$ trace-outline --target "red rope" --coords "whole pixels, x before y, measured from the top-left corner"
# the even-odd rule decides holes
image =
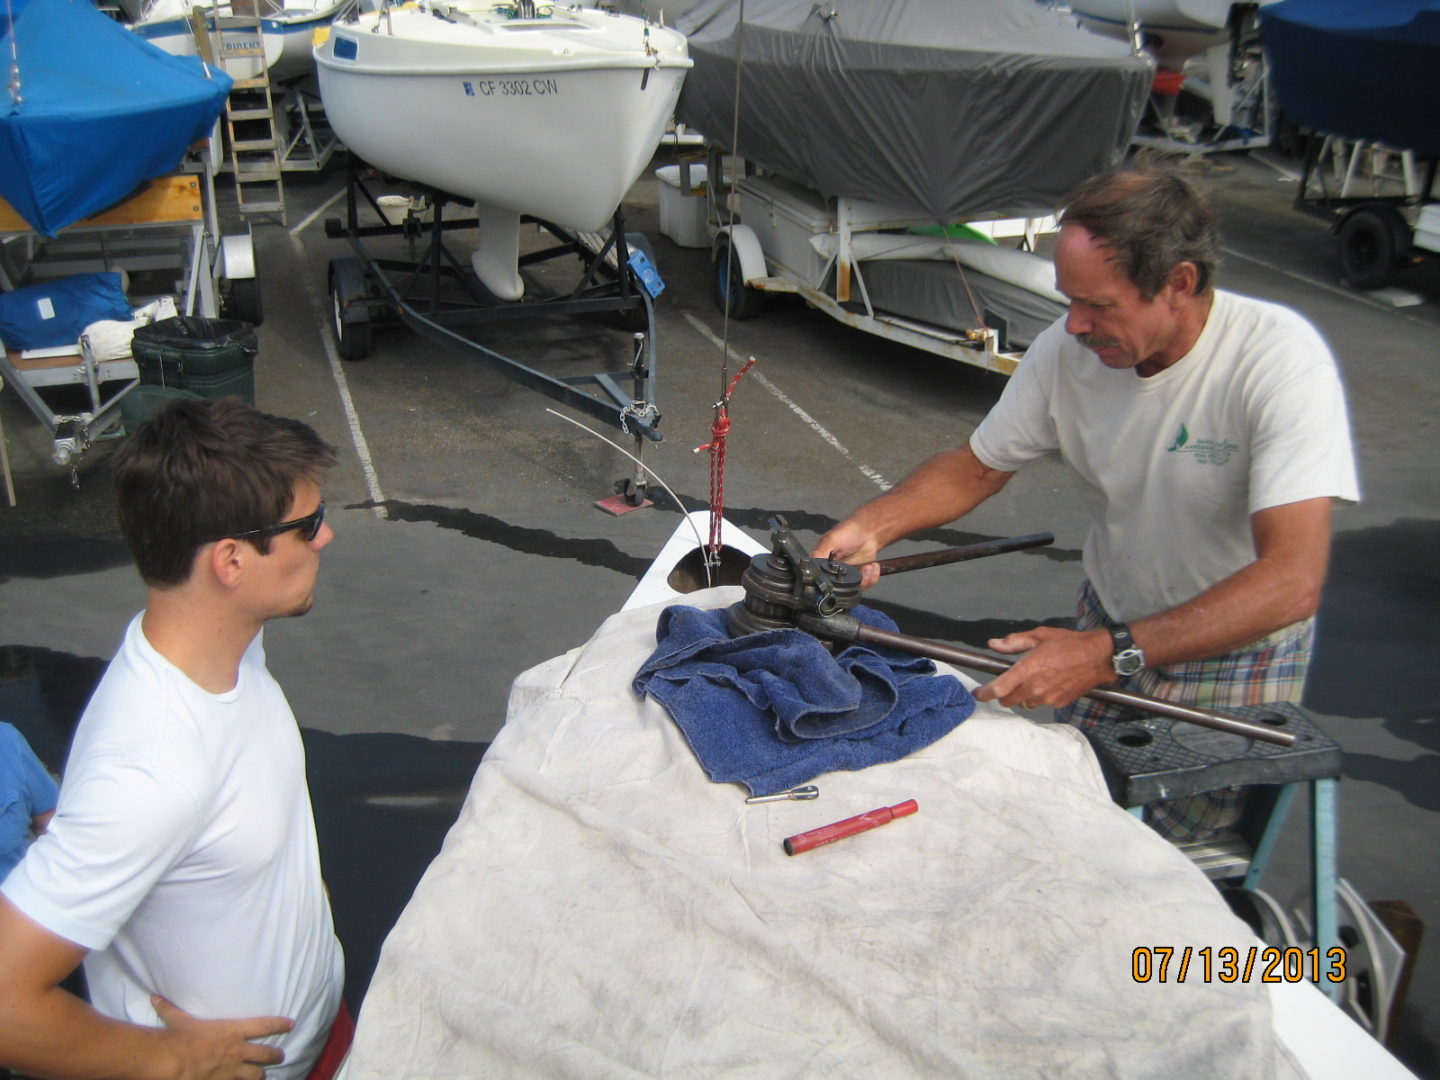
[[[724,477],[727,440],[731,425],[728,409],[729,402],[741,378],[756,363],[755,358],[751,357],[730,382],[723,397],[715,406],[715,417],[712,423],[710,442],[697,448],[696,452],[709,451],[711,457],[710,480],[710,527],[709,550],[712,559],[718,561],[722,547],[721,531],[724,508]]]

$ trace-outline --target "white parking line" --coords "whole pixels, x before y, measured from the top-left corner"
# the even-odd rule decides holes
[[[338,200],[346,194],[346,189],[342,188],[333,195],[315,210],[295,226],[290,229],[289,233],[291,237],[296,237],[317,218],[334,204]]]
[[[758,382],[846,459],[854,462],[859,471],[878,486],[883,491],[888,491],[893,485],[876,470],[855,459],[854,455],[831,433],[803,408],[760,372],[758,366],[751,371],[749,378]],[[694,315],[688,312],[683,317],[700,335],[720,349],[726,349],[725,345],[715,333]],[[745,359],[732,347],[728,347],[728,358],[737,364],[743,364]]]
[[[330,314],[327,306],[322,305],[309,275],[301,273],[300,277],[311,305],[317,316],[317,324],[322,344],[328,358],[331,373],[337,387],[353,443],[364,474],[367,489],[376,517],[384,521],[388,516],[374,465],[347,382],[343,367],[330,333]],[[303,264],[304,258],[303,245],[293,232],[290,238],[297,263]]]

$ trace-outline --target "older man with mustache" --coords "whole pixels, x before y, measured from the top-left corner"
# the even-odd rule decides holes
[[[867,587],[879,574],[872,564],[883,546],[915,532],[955,520],[1001,489],[1018,469],[1046,454],[1058,453],[1073,475],[1091,519],[1075,630],[1039,626],[989,642],[996,651],[1024,656],[975,695],[1010,706],[1057,708],[1062,718],[1085,728],[1114,717],[1118,709],[1079,696],[1107,684],[1189,705],[1218,708],[1300,699],[1312,647],[1316,611],[1328,564],[1332,506],[1359,499],[1344,393],[1334,359],[1315,328],[1292,310],[1214,288],[1218,245],[1216,216],[1193,180],[1172,166],[1144,161],[1085,182],[1067,201],[1054,258],[1058,288],[1069,300],[1068,314],[1038,337],[997,403],[964,445],[926,460],[897,487],[863,506],[819,541],[815,552],[863,565]],[[1172,839],[1201,839],[1234,823],[1241,794],[1230,790],[1148,808],[1147,820]]]

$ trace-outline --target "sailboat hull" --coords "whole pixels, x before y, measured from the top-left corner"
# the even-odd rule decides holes
[[[330,125],[349,149],[377,169],[503,209],[586,231],[603,227],[652,156],[676,103],[689,62],[681,35],[652,27],[647,33],[639,19],[605,14],[583,22],[575,8],[566,11],[566,27],[537,26],[524,37],[480,20],[452,23],[427,11],[401,9],[335,25],[328,40],[315,51],[321,91]]]
[[[267,70],[271,80],[285,80],[303,75],[313,69],[313,42],[316,32],[331,23],[341,5],[337,0],[322,0],[317,7],[290,7],[263,18],[260,25],[264,58],[252,55],[222,57],[222,62],[228,74],[237,79],[255,78]],[[165,52],[179,56],[196,55],[197,50],[187,11],[182,3],[159,2],[150,7],[145,18],[131,26],[133,31]],[[253,33],[233,28],[222,35],[222,47],[227,51],[253,46]],[[222,6],[221,15],[230,15],[229,6]],[[203,7],[209,17],[213,14],[213,7]]]

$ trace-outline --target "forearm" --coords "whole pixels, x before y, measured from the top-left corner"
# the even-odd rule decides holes
[[[1315,614],[1328,562],[1330,500],[1314,499],[1258,512],[1251,517],[1257,558],[1186,603],[1130,622],[1131,633],[1152,667],[1215,656],[1239,649],[1274,631]],[[1114,678],[1111,662],[1113,645],[1105,631],[1073,631],[1039,627],[990,642],[998,652],[1028,654],[977,694],[981,700],[999,699],[1004,704],[1065,706],[1080,695]]]
[[[1277,630],[1316,614],[1328,565],[1331,505],[1327,497],[1275,507],[1252,514],[1251,524],[1257,559],[1178,607],[1131,622],[1131,629],[1150,666],[1207,658],[1237,650]]]
[[[1012,474],[989,469],[981,464],[967,445],[939,453],[926,460],[894,488],[861,507],[848,519],[873,538],[877,550],[914,533],[951,522],[963,516],[1004,486]]]
[[[1258,560],[1183,605],[1127,623],[1134,639],[1143,652],[1149,668],[1221,655],[1238,649],[1314,613],[1315,605],[1306,599],[1308,591],[1302,583],[1278,577]],[[1116,680],[1111,661],[1115,646],[1109,633],[1101,629],[1078,631],[1039,627],[989,642],[992,648],[1005,653],[1027,653],[1011,670],[996,679],[977,695],[981,700],[999,699],[1003,705],[1063,707],[1090,690]]]
[[[1157,666],[1212,657],[1238,650],[1275,631],[1312,616],[1318,607],[1319,589],[1303,578],[1282,572],[1259,559],[1182,605],[1129,623],[1133,637],[1145,653],[1147,666]]]
[[[143,1027],[107,1018],[65,990],[55,987],[24,1002],[0,1002],[0,1060],[28,1076],[70,1080],[168,1080],[183,1075],[181,1060],[167,1044],[169,1033],[164,1029]]]
[[[87,950],[54,934],[25,916],[8,898],[0,894],[0,1066],[10,1066],[28,1075],[65,1080],[262,1080],[263,1067],[283,1061],[281,1050],[257,1040],[291,1031],[294,1022],[285,1016],[200,1021],[162,998],[152,995],[151,1001],[163,1026],[149,1027],[109,1019],[60,987],[60,983],[79,965]]]

